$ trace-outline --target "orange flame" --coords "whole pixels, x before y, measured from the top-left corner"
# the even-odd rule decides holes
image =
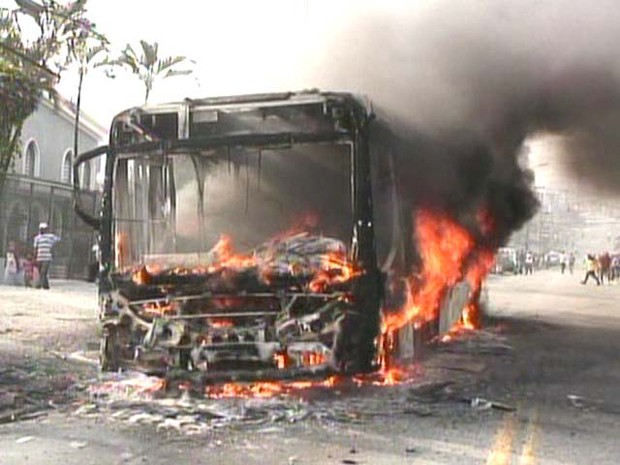
[[[421,209],[415,217],[415,236],[422,263],[419,274],[407,277],[405,281],[405,302],[398,311],[384,310],[379,344],[381,368],[380,378],[370,378],[365,382],[380,385],[391,385],[403,382],[408,376],[406,372],[390,365],[390,354],[394,352],[396,331],[410,323],[417,325],[436,319],[443,299],[450,288],[465,278],[472,289],[468,304],[463,308],[461,322],[455,326],[455,330],[476,328],[480,326],[480,314],[478,304],[482,282],[493,265],[494,255],[491,250],[480,248],[473,234],[456,221],[445,214]],[[339,380],[334,377],[322,382],[286,382],[230,383],[208,387],[205,393],[211,397],[271,397],[315,386],[334,386]],[[342,253],[332,252],[321,257],[321,266],[307,286],[314,292],[324,292],[331,286],[349,281],[363,272]],[[258,266],[257,257],[236,254],[230,237],[223,234],[213,249],[214,261],[211,265],[193,271],[213,272],[227,269],[238,270]],[[294,362],[285,354],[275,354],[273,364],[279,368],[289,368],[292,363],[300,363],[306,367],[326,363],[325,354],[312,352],[303,354],[300,361]],[[481,210],[477,216],[479,232],[484,237],[490,235],[495,227],[492,217],[487,210]],[[152,270],[144,267],[134,273],[133,279],[137,284],[148,283],[152,277]],[[230,322],[222,321],[213,323],[226,328]],[[304,221],[304,226],[315,221],[311,218]],[[300,232],[297,227],[286,233]],[[448,334],[444,337],[449,340],[452,335]],[[162,307],[156,310],[166,312]]]
[[[146,267],[142,266],[141,268],[132,275],[132,280],[135,284],[142,285],[147,285],[151,282],[151,277],[146,268]]]
[[[478,250],[474,261],[472,260],[467,271],[466,278],[473,289],[477,289],[493,267],[495,260],[494,252],[487,250]]]
[[[468,303],[464,308],[462,312],[462,322],[463,328],[470,330],[477,329],[479,326],[478,310],[477,306],[472,303]]]
[[[143,307],[143,313],[147,315],[159,317],[167,315],[175,314],[176,312],[175,308],[169,303],[154,302],[144,303]]]
[[[327,362],[325,354],[318,352],[314,352],[308,351],[310,352],[304,352],[302,358],[302,365],[307,366],[314,366],[323,364]]]
[[[227,383],[219,385],[207,386],[204,393],[211,398],[254,398],[252,397],[267,398],[294,394],[295,392],[317,387],[323,387],[332,388],[342,380],[336,376],[331,376],[325,380],[315,381],[300,381],[280,382],[272,381],[248,383]]]
[[[463,276],[463,263],[475,247],[475,242],[471,234],[463,227],[447,216],[439,213],[421,210],[416,217],[416,236],[422,260],[422,270],[420,275],[416,277],[409,277],[407,281],[407,299],[405,305],[396,313],[385,313],[383,323],[384,331],[392,333],[421,315],[426,321],[435,319],[443,297],[448,288],[456,284]]]
[[[235,253],[232,240],[229,236],[222,234],[216,244],[211,251],[216,259],[215,263],[207,268],[207,272],[215,272],[224,269],[240,270],[256,266],[257,262],[255,257]]]
[[[362,271],[349,261],[345,255],[341,253],[332,252],[321,257],[321,269],[309,284],[309,289],[314,292],[320,292],[324,291],[331,285],[345,283],[356,277],[361,275]]]
[[[253,255],[245,255],[235,252],[232,239],[229,235],[222,234],[217,242],[210,252],[213,262],[209,265],[200,265],[191,269],[182,267],[178,267],[170,270],[173,274],[184,275],[192,273],[201,274],[209,274],[229,270],[237,272],[260,266],[259,259]],[[307,286],[312,292],[326,292],[330,286],[345,283],[362,274],[362,270],[349,260],[345,253],[339,252],[328,252],[320,257],[320,264],[314,272],[314,276]],[[154,276],[163,271],[161,267],[155,264],[138,267],[132,274],[133,283],[140,285],[147,285],[151,283]],[[271,282],[268,268],[259,269],[259,273],[265,283]],[[277,236],[281,239],[299,231],[296,226],[288,232]],[[313,224],[313,215],[308,218],[304,217],[304,225]],[[291,264],[291,273],[296,274],[295,264]]]
[[[494,264],[494,254],[490,249],[480,248],[473,234],[454,220],[444,214],[423,210],[418,213],[415,221],[416,237],[422,261],[421,271],[419,275],[409,277],[406,282],[406,302],[396,313],[384,309],[380,345],[379,361],[384,384],[399,383],[399,372],[390,365],[390,357],[394,349],[394,333],[408,323],[419,324],[424,320],[428,321],[436,319],[441,305],[447,291],[463,279],[467,280],[471,289],[468,302],[462,310],[461,318],[449,332],[442,337],[442,341],[450,341],[455,332],[480,328],[479,300],[482,283]],[[489,236],[495,230],[495,222],[487,209],[481,209],[476,217],[480,235],[484,238]]]
[[[493,252],[489,250],[478,250],[475,259],[470,261],[470,265],[467,271],[466,278],[472,289],[468,303],[464,308],[462,314],[461,323],[463,328],[471,330],[481,328],[479,301],[482,283],[490,271],[493,266],[495,261],[495,257]]]
[[[406,374],[403,370],[393,367],[386,370],[382,370],[380,380],[373,381],[374,385],[386,386],[390,386],[399,384],[406,378]]]
[[[278,353],[274,354],[274,360],[276,365],[278,369],[284,369],[290,366],[291,361],[290,360],[287,353],[283,352],[284,353]]]
[[[210,326],[214,328],[230,328],[234,326],[234,322],[229,319],[225,319],[220,318],[216,319],[210,319],[209,322]]]

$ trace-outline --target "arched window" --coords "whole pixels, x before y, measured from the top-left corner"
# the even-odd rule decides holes
[[[8,220],[6,226],[6,239],[14,241],[22,241],[27,238],[28,211],[21,201],[16,201],[8,210]]]
[[[91,169],[90,162],[85,162],[82,166],[82,176],[81,187],[84,189],[90,189],[91,187]]]
[[[61,182],[66,183],[72,183],[73,176],[72,175],[72,167],[73,151],[69,148],[65,153],[63,157],[62,165],[61,178]]]
[[[55,203],[52,208],[51,221],[51,225],[50,225],[53,229],[54,233],[62,237],[64,224],[63,219],[63,213],[60,207]]]
[[[31,177],[38,176],[39,174],[39,150],[35,140],[30,140],[27,145],[24,157],[24,174]]]

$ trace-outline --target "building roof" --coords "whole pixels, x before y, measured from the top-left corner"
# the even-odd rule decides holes
[[[46,96],[42,97],[41,104],[42,104],[59,115],[74,125],[76,109],[75,104],[57,93],[53,99]],[[99,141],[107,139],[108,134],[108,130],[102,126],[82,110],[80,112],[80,128],[91,136]]]

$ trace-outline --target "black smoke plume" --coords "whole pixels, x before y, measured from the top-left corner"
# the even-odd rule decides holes
[[[359,91],[368,95],[387,116],[400,139],[400,151],[407,169],[398,168],[399,183],[414,204],[436,206],[453,212],[464,224],[473,224],[479,209],[486,209],[495,220],[495,229],[489,245],[498,246],[535,213],[537,202],[531,190],[532,176],[520,159],[524,143],[530,136],[551,133],[566,135],[566,157],[572,172],[587,179],[601,190],[620,192],[620,54],[616,51],[620,40],[620,3],[614,0],[585,1],[497,0],[492,2],[438,0],[431,2],[413,2],[411,7],[354,8],[340,30],[321,51],[322,59],[316,79],[325,87]]]

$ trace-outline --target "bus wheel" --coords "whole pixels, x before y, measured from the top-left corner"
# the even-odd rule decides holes
[[[332,349],[331,365],[338,372],[344,374],[350,374],[358,372],[362,369],[362,360],[360,359],[361,333],[361,319],[358,314],[347,312],[338,320],[333,342]]]

